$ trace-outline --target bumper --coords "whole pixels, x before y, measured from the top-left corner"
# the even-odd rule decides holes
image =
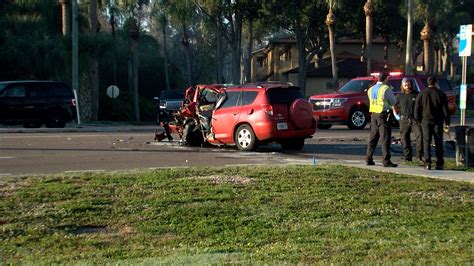
[[[338,109],[319,110],[313,111],[313,115],[314,117],[318,122],[319,123],[323,124],[324,123],[333,123],[346,122],[348,118],[348,111],[343,108],[336,108]]]
[[[289,123],[288,125],[288,129],[284,130],[277,130],[277,123],[272,121],[264,121],[254,124],[253,128],[256,136],[258,140],[263,142],[267,141],[271,141],[281,139],[305,138],[309,138],[315,133],[316,129],[316,123],[313,123],[312,127],[307,129],[297,129],[293,128]]]

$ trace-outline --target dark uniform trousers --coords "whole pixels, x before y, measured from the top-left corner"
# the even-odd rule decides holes
[[[423,145],[422,140],[421,125],[417,121],[412,118],[409,118],[405,116],[401,116],[400,123],[399,121],[400,129],[400,134],[403,147],[404,151],[404,160],[412,160],[413,154],[411,138],[411,133],[413,131],[416,145],[416,158],[422,160],[423,160]]]
[[[390,152],[391,132],[391,122],[389,119],[389,115],[386,111],[382,113],[372,113],[371,116],[370,135],[369,140],[369,144],[367,148],[367,154],[366,161],[373,161],[373,154],[374,152],[380,137],[382,137],[382,150],[383,164],[385,165],[390,162],[391,156]]]
[[[431,145],[432,139],[434,139],[435,147],[435,153],[437,160],[435,165],[441,167],[444,165],[444,161],[443,156],[444,156],[443,145],[443,123],[436,122],[423,119],[421,125],[422,123],[423,144],[424,162],[425,166],[431,166]]]

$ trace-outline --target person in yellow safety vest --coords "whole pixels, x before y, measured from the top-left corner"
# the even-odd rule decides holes
[[[396,98],[391,87],[386,84],[389,76],[388,72],[384,72],[379,75],[377,83],[367,91],[370,105],[369,110],[371,114],[370,134],[368,144],[366,158],[366,165],[375,165],[373,158],[374,151],[378,143],[379,138],[382,137],[382,145],[383,167],[395,167],[399,166],[391,161],[390,147],[391,141],[391,122],[392,124],[390,113],[392,106],[396,104]]]

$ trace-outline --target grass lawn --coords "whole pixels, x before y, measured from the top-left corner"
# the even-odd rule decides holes
[[[0,179],[0,256],[2,264],[19,263],[38,264],[61,263],[98,264],[111,263],[217,264],[236,263],[285,264],[328,262],[339,263],[387,263],[474,264],[474,184],[406,176],[332,165],[315,166],[200,168],[165,169],[142,172],[111,173]]]

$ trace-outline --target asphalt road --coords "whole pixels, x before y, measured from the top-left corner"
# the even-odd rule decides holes
[[[328,130],[319,130],[312,139],[308,139],[303,150],[299,152],[284,152],[278,144],[261,145],[256,152],[240,152],[234,147],[210,147],[200,148],[179,146],[176,141],[167,141],[157,142],[153,140],[155,126],[113,129],[107,127],[100,129],[96,127],[96,132],[60,132],[48,129],[10,131],[5,133],[0,130],[0,176],[47,174],[142,169],[165,167],[246,165],[259,164],[313,164],[327,161],[350,162],[364,162],[364,157],[368,135],[368,128],[364,130],[349,130],[344,126],[335,126]],[[392,152],[395,162],[400,161],[401,153],[401,145],[392,145]],[[398,130],[394,128],[394,137],[398,137]],[[455,156],[448,149],[447,156]],[[375,154],[380,156],[380,148]]]

